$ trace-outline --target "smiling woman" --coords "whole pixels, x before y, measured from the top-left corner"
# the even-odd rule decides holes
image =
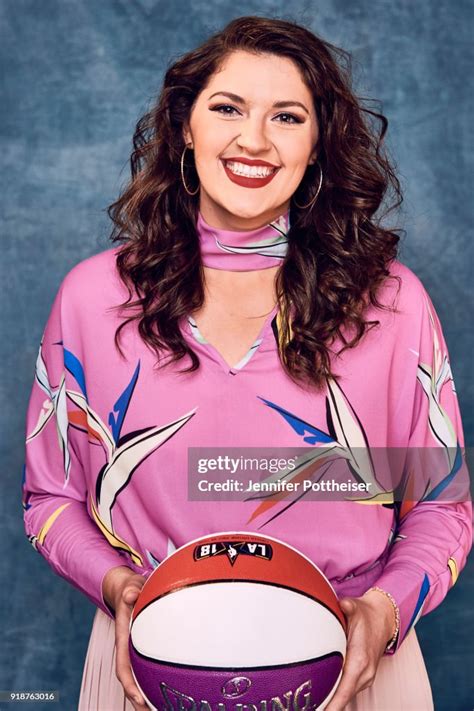
[[[295,23],[243,16],[169,67],[157,102],[136,126],[130,183],[110,209],[115,247],[81,263],[64,278],[42,338],[28,414],[24,496],[25,526],[30,541],[56,571],[81,590],[98,606],[84,670],[79,710],[146,708],[129,666],[128,635],[131,609],[147,577],[173,549],[201,536],[222,531],[262,531],[298,549],[323,569],[337,593],[348,622],[348,650],[343,675],[327,711],[427,711],[433,708],[428,678],[414,629],[417,619],[440,604],[456,580],[471,546],[471,508],[461,418],[441,324],[421,280],[397,260],[398,233],[381,225],[381,209],[401,204],[400,186],[382,146],[388,120],[365,108],[351,90],[344,53]],[[197,447],[247,448],[306,448],[301,462],[258,482],[259,491],[240,500],[198,501],[188,492],[188,449]],[[350,493],[318,500],[308,494],[317,490],[333,492],[336,460]],[[408,453],[392,467],[376,465],[375,451],[390,452]],[[177,709],[192,691],[176,690]],[[190,664],[184,644],[176,664]],[[271,688],[261,707],[271,708]],[[224,698],[218,708],[234,709]]]
[[[260,18],[239,18],[198,48],[181,57],[167,71],[158,102],[137,124],[131,161],[133,179],[121,197],[108,210],[115,224],[114,239],[124,243],[116,262],[121,278],[131,289],[129,307],[134,313],[117,330],[117,345],[126,323],[138,319],[141,336],[154,350],[160,365],[190,357],[192,372],[199,367],[199,357],[180,335],[179,319],[193,311],[196,317],[214,299],[206,297],[207,275],[200,265],[196,224],[198,210],[216,228],[251,230],[291,212],[287,260],[275,277],[273,300],[280,304],[281,362],[290,379],[320,389],[330,368],[329,343],[337,337],[347,338],[346,348],[354,347],[368,330],[377,325],[363,317],[367,304],[384,308],[377,299],[377,289],[390,276],[386,265],[397,255],[398,231],[384,228],[375,216],[386,197],[395,196],[394,204],[385,203],[386,212],[402,203],[399,184],[383,148],[387,118],[364,107],[351,90],[349,73],[342,65],[349,56],[295,23]],[[262,178],[247,174],[252,162],[276,171]],[[139,314],[135,310],[132,292],[141,294]],[[236,277],[241,287],[237,296],[244,298],[244,278]],[[163,246],[173,244],[172,260]],[[289,312],[294,313],[290,338]],[[370,121],[380,121],[380,132]],[[264,311],[255,303],[257,316]],[[249,324],[254,334],[258,323]],[[245,308],[239,316],[249,315]]]

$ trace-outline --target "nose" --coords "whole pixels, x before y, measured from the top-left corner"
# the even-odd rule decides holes
[[[269,149],[271,146],[265,127],[265,121],[256,117],[249,117],[240,124],[241,128],[241,132],[236,141],[239,147],[246,150],[250,153],[259,153]]]

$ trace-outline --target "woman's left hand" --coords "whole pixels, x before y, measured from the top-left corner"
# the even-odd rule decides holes
[[[345,663],[342,677],[335,694],[325,711],[342,711],[354,696],[360,691],[369,687],[373,684],[379,662],[384,653],[385,649],[393,634],[395,626],[395,613],[391,602],[386,596],[377,591],[369,591],[363,597],[355,598],[343,598],[339,601],[348,623],[348,643]]]

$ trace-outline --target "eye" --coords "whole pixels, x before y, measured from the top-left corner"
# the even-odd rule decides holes
[[[210,111],[216,112],[222,114],[220,115],[229,116],[234,116],[236,112],[238,113],[237,109],[231,105],[218,105],[214,107],[210,107]]]
[[[303,123],[303,120],[296,116],[292,114],[288,113],[283,113],[279,114],[274,118],[280,119],[282,120],[278,122],[289,124],[299,124]]]

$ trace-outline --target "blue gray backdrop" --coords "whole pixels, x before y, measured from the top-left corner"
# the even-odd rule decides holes
[[[0,689],[59,690],[63,711],[76,708],[84,655],[94,609],[82,595],[52,573],[40,556],[30,547],[23,533],[20,500],[24,418],[40,336],[61,277],[78,261],[107,247],[109,227],[104,208],[115,198],[128,176],[128,161],[134,124],[158,90],[166,64],[234,17],[250,13],[292,18],[353,53],[357,93],[379,98],[390,123],[388,139],[405,191],[404,210],[397,222],[408,231],[400,256],[421,278],[432,297],[444,327],[463,415],[467,444],[473,444],[472,388],[470,315],[471,215],[472,102],[471,61],[472,11],[468,0],[326,0],[303,2],[296,0],[193,0],[0,0],[1,32],[0,51],[3,71],[1,154],[4,185],[1,193],[3,317],[2,366],[2,509],[0,522],[4,553],[1,559],[2,629]],[[442,606],[417,624],[438,711],[464,711],[473,707],[472,609],[474,578],[472,567],[465,570]],[[35,709],[52,707],[35,703]]]

